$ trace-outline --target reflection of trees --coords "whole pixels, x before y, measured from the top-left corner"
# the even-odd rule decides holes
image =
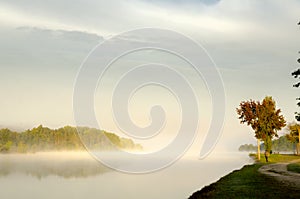
[[[0,177],[5,176],[16,173],[24,174],[29,175],[36,177],[40,179],[50,176],[57,176],[65,178],[81,178],[93,176],[105,173],[111,171],[111,170],[101,164],[92,158],[86,153],[68,152],[59,152],[55,153],[48,153],[26,154],[20,154],[0,155]]]

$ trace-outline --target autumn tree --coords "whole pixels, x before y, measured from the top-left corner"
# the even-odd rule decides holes
[[[260,144],[260,140],[263,140],[265,145],[265,150],[270,153],[272,146],[272,139],[274,136],[278,136],[277,131],[284,127],[286,122],[285,122],[284,118],[281,114],[280,116],[281,110],[276,108],[276,104],[272,97],[266,96],[262,102],[250,100],[251,101],[244,101],[240,103],[239,108],[236,109],[238,116],[239,114],[240,123],[242,124],[246,123],[247,125],[251,126],[255,133],[255,136],[258,140],[258,157],[260,160],[260,150],[259,146]]]
[[[287,139],[293,143],[297,143],[296,147],[296,151],[297,155],[300,155],[299,152],[300,154],[300,125],[295,123],[291,124],[288,125],[289,134],[286,135]]]

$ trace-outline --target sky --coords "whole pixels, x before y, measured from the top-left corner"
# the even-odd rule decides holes
[[[162,1],[156,0],[117,0],[109,1],[83,0],[19,1],[15,0],[7,1],[0,0],[0,85],[1,109],[0,127],[9,127],[17,130],[31,128],[40,124],[53,128],[58,128],[65,125],[76,125],[73,113],[73,93],[77,75],[84,60],[97,45],[121,33],[141,28],[158,28],[172,30],[193,39],[206,50],[215,63],[224,84],[226,99],[225,119],[222,134],[216,146],[216,150],[236,150],[240,144],[255,143],[254,134],[249,126],[240,125],[235,110],[241,101],[250,99],[261,100],[266,96],[272,96],[288,122],[294,121],[294,113],[297,109],[295,98],[299,96],[299,90],[292,87],[295,82],[290,73],[298,68],[296,61],[299,55],[299,29],[297,25],[299,18],[300,1],[260,0],[187,0]],[[122,71],[129,70],[132,65],[147,63],[152,60],[173,66],[190,80],[198,98],[200,123],[196,138],[190,150],[198,152],[209,128],[212,115],[210,95],[203,80],[196,81],[193,71],[184,63],[169,54],[162,52],[143,51],[128,55],[114,63],[109,75],[102,81],[103,87],[98,85],[95,97],[95,106],[97,119],[102,121],[106,130],[112,131],[124,136],[121,130],[113,125],[114,120],[109,106],[100,104],[105,101],[109,102],[110,98],[102,99],[99,93],[103,91],[111,98],[114,85]],[[152,105],[160,104],[165,107],[166,119],[163,133],[148,140],[140,140],[146,146],[155,146],[155,149],[163,147],[177,135],[173,133],[178,128],[180,121],[180,105],[175,104],[179,101],[159,86],[147,86],[134,95],[129,103],[130,117],[137,125],[146,126],[151,120],[148,115]],[[279,133],[284,134],[286,129]]]

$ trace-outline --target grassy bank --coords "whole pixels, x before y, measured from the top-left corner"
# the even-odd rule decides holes
[[[289,154],[274,154],[270,155],[270,156],[268,160],[268,163],[274,163],[285,162],[289,162],[294,160],[298,160],[299,159],[300,161],[300,156],[293,155]],[[261,154],[261,158],[259,162],[262,163],[267,163],[265,159],[264,154]],[[250,158],[251,157],[255,159],[257,158],[256,154],[250,154]]]
[[[287,170],[290,171],[298,173],[300,173],[300,163],[293,163],[288,165],[287,166]]]
[[[242,169],[234,171],[226,176],[221,178],[220,180],[210,185],[205,187],[201,190],[194,193],[189,199],[212,198],[244,198],[273,198],[277,199],[284,198],[300,198],[300,188],[297,190],[288,187],[284,187],[279,183],[272,178],[264,175],[258,172],[258,169],[262,166],[266,164],[264,159],[262,157],[261,161],[263,162],[258,162],[252,165],[245,165]],[[299,159],[299,156],[289,155],[283,155],[275,154],[270,157],[270,163],[291,161],[295,159]]]

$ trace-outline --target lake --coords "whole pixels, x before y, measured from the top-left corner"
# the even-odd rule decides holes
[[[146,199],[179,199],[188,198],[192,193],[213,182],[235,169],[239,169],[244,165],[252,162],[247,153],[238,152],[230,153],[215,153],[201,161],[195,157],[184,157],[172,165],[162,170],[146,174],[128,174],[119,172],[105,167],[95,160],[86,152],[46,152],[48,153],[24,154],[6,154],[0,155],[0,184],[1,198],[8,199],[17,199],[21,198],[26,199],[78,199],[87,198],[91,199],[95,198],[100,199],[118,199],[122,198],[139,199],[141,198]]]

